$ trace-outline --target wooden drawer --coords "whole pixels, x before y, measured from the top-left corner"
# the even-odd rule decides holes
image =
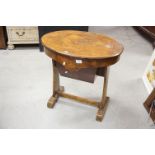
[[[11,26],[12,27],[7,27],[7,30],[9,42],[16,42],[20,43],[18,42],[25,43],[30,42],[30,44],[32,40],[32,43],[37,42],[35,43],[39,43],[38,27],[25,27],[19,26],[15,27]]]

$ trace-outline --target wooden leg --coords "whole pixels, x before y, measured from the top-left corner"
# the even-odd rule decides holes
[[[53,108],[56,102],[57,102],[58,96],[51,96],[49,100],[48,99],[47,107],[49,108]]]
[[[109,99],[109,97],[107,97],[107,92],[108,78],[108,73],[109,75],[108,71],[109,72],[107,67],[105,68],[103,69],[105,69],[104,76],[104,81],[103,90],[101,102],[99,104],[98,108],[99,108],[96,116],[96,120],[98,121],[102,121],[107,107]]]
[[[59,74],[59,73],[54,60],[52,61],[53,65],[53,94],[49,100],[47,105],[49,109],[50,108],[53,108],[58,99],[59,96],[57,92],[60,91],[64,91],[64,87],[60,87]]]
[[[16,47],[12,44],[10,42],[8,45],[8,49],[11,50],[12,50]]]
[[[49,100],[47,105],[49,108],[53,108],[59,97],[60,96],[71,99],[84,103],[86,103],[90,105],[96,106],[98,107],[98,111],[96,115],[96,120],[98,121],[102,121],[103,118],[106,110],[109,98],[108,96],[107,98],[107,93],[108,77],[108,67],[104,68],[104,81],[102,97],[101,102],[97,102],[89,99],[87,99],[73,95],[62,92],[64,91],[64,87],[60,86],[59,75],[58,69],[57,68],[55,64],[55,61],[53,61],[53,94]]]

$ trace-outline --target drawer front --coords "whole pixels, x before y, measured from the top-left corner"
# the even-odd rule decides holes
[[[25,41],[30,41],[39,42],[38,27],[7,27],[8,37],[10,41],[20,41],[24,42]]]

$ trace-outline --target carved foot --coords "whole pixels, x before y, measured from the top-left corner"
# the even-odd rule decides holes
[[[8,44],[8,49],[10,50],[12,50],[16,47],[12,44]]]
[[[52,96],[51,97],[48,101],[47,106],[49,108],[53,108],[57,101],[59,97],[58,92],[53,93],[56,95]],[[60,86],[59,92],[64,92],[64,86]]]
[[[96,120],[101,122],[102,121],[106,111],[108,105],[109,97],[106,97],[106,99],[104,107],[100,109],[98,109],[98,111],[96,115]]]
[[[49,108],[53,108],[55,104],[56,103],[58,98],[57,97],[53,97],[53,95],[49,100],[47,104],[48,109]]]

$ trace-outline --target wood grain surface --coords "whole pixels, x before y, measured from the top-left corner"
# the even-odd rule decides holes
[[[116,57],[117,56],[121,54],[123,50],[123,46],[119,43],[113,39],[109,37],[103,35],[87,32],[78,31],[70,30],[64,30],[62,31],[57,31],[45,34],[42,38],[42,44],[48,49],[52,51],[63,55],[72,57],[77,58],[99,59]]]
[[[47,34],[42,37],[42,43],[44,47],[45,52],[51,59],[52,57],[53,65],[53,94],[49,101],[48,102],[48,107],[52,108],[55,104],[59,96],[60,96],[91,105],[98,107],[98,111],[96,115],[96,120],[101,121],[102,121],[103,118],[106,110],[109,98],[107,96],[108,74],[108,66],[114,64],[119,60],[120,56],[123,51],[123,46],[119,43],[113,39],[106,36],[101,35],[93,33],[87,32],[69,30],[66,30],[62,31],[57,31],[50,33]],[[58,79],[58,67],[55,63],[60,63],[65,69],[72,72],[75,71],[86,68],[103,68],[103,74],[104,78],[102,98],[101,101],[95,101],[81,97],[66,93],[62,91],[61,91]]]
[[[0,26],[0,50],[1,48],[4,49],[6,48],[6,38],[5,40],[6,37],[4,33],[4,27],[2,26]]]

